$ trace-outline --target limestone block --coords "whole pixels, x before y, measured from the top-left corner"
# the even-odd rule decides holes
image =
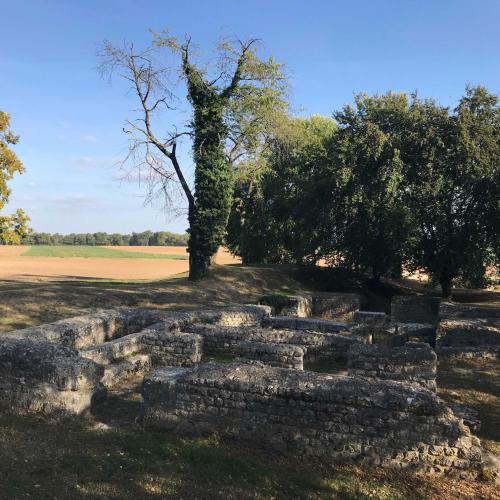
[[[92,361],[81,357],[71,348],[47,342],[34,342],[24,339],[1,339],[0,344],[0,407],[12,411],[29,411],[54,412],[59,411],[80,414],[90,409],[93,399],[102,392],[101,379],[104,372],[103,367]]]

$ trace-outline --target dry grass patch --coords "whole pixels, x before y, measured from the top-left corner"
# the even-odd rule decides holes
[[[301,284],[290,278],[290,267],[270,267],[266,266],[246,267],[234,265],[232,266],[215,266],[209,278],[200,283],[193,283],[183,275],[165,280],[153,281],[64,281],[46,283],[0,282],[0,333],[14,329],[53,321],[78,314],[89,308],[107,308],[121,306],[168,309],[188,309],[229,305],[233,303],[254,303],[259,296],[271,293],[292,293],[301,288]]]

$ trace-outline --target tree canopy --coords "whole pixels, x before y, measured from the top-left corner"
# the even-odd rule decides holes
[[[22,174],[24,171],[24,166],[12,149],[12,146],[16,145],[20,138],[9,129],[10,119],[10,115],[0,110],[0,210],[6,205],[10,198],[11,191],[8,186],[8,181],[12,180],[16,173]],[[22,209],[17,209],[13,215],[6,216],[0,214],[0,244],[19,244],[24,236],[29,232],[28,223],[30,219]]]
[[[229,241],[231,250],[250,261],[268,261],[310,263],[324,262],[370,273],[377,279],[384,275],[399,275],[402,270],[425,270],[442,288],[444,296],[449,296],[453,279],[477,286],[484,283],[486,268],[499,263],[500,177],[500,130],[498,98],[482,87],[470,87],[455,109],[444,107],[432,100],[394,93],[372,96],[361,94],[355,97],[355,102],[334,113],[334,121],[326,118],[291,119],[293,133],[276,136],[266,157],[266,169],[249,197],[248,183],[240,183],[230,221]]]

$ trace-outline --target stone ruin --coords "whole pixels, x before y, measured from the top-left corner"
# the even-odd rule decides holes
[[[250,305],[189,312],[174,312],[122,308],[96,312],[2,335],[0,339],[0,411],[88,413],[110,388],[133,375],[144,375],[142,390],[142,423],[147,426],[196,435],[216,432],[227,437],[288,453],[296,452],[337,461],[477,476],[484,467],[479,439],[470,433],[478,428],[461,405],[446,405],[436,394],[437,356],[461,353],[498,352],[497,319],[470,318],[464,310],[439,313],[439,302],[427,297],[394,297],[390,317],[380,312],[360,311],[360,298],[353,294],[308,294],[303,297],[265,297],[262,302],[272,305]],[[308,369],[317,362],[336,363],[335,373],[318,373]]]

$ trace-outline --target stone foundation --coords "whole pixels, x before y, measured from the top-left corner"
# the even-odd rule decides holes
[[[330,320],[324,320],[316,318],[300,318],[284,316],[270,316],[263,319],[262,325],[266,327],[282,329],[305,330],[327,333],[350,333],[350,329],[353,326],[348,323]]]
[[[157,328],[152,328],[143,332],[142,339],[142,350],[150,355],[153,366],[193,366],[200,362],[203,353],[202,342],[202,338],[198,335],[176,331],[170,331]]]
[[[478,439],[471,435],[469,430],[433,392],[426,389],[390,381],[378,381],[361,378],[330,376],[263,366],[234,364],[222,365],[208,363],[196,368],[163,368],[147,374],[142,385],[143,405],[143,423],[148,426],[169,430],[182,434],[206,435],[216,432],[226,437],[262,446],[276,451],[317,456],[333,461],[401,468],[412,468],[444,473],[477,474],[481,465],[481,452]]]
[[[409,342],[402,347],[393,347],[382,345],[364,345],[360,344],[352,346],[348,354],[348,372],[349,376],[413,383],[434,391],[436,390],[437,356],[427,343],[413,343]]]
[[[93,401],[103,390],[100,381],[104,373],[103,367],[92,361],[81,357],[71,348],[47,342],[34,342],[24,339],[7,339],[0,342],[0,407],[9,411],[30,411],[47,413],[58,412],[81,414],[89,410]]]
[[[1,335],[0,340],[8,338],[23,338],[38,341],[52,342],[67,346],[78,350],[98,344],[110,341],[138,331],[158,321],[163,315],[158,312],[140,309],[116,309],[114,310],[103,310],[93,313],[38,326],[9,332]]]
[[[456,415],[435,395],[436,355],[429,345],[406,343],[408,339],[423,338],[435,330],[435,325],[387,320],[379,313],[356,312],[358,323],[308,317],[270,316],[270,306],[236,306],[222,309],[176,312],[123,309],[94,312],[88,315],[9,333],[0,337],[0,408],[17,411],[66,412],[80,414],[91,408],[92,402],[103,393],[103,385],[111,387],[125,378],[163,367],[145,376],[143,387],[145,424],[173,429],[179,432],[209,433],[214,432],[275,449],[325,457],[333,461],[373,464],[391,467],[412,467],[440,472],[477,471],[480,464],[477,440],[471,436],[459,416],[474,426],[473,414],[456,407]],[[473,329],[458,333],[452,323],[442,322],[438,354],[449,349],[478,353],[493,337],[491,320],[460,319],[461,324],[474,325]],[[303,369],[305,362],[348,360],[348,376],[317,374]],[[228,355],[236,357],[237,363],[221,365],[203,362],[211,356]],[[333,310],[330,294],[321,302],[325,309]],[[379,345],[382,334],[387,336],[389,345]],[[500,352],[500,345],[486,346]]]
[[[277,316],[312,317],[342,321],[352,321],[354,313],[359,310],[360,304],[360,299],[357,294],[347,293],[306,293],[301,295],[289,296],[276,294],[262,297],[259,303],[271,306],[273,315]]]
[[[458,347],[467,346],[471,347],[492,346],[500,346],[500,329],[490,325],[487,319],[451,319],[441,321],[438,330],[438,343],[440,347]]]
[[[343,335],[310,331],[262,328],[263,327],[222,327],[209,324],[195,323],[184,327],[188,331],[203,336],[203,351],[207,354],[222,354],[226,352],[248,358],[240,347],[241,342],[252,343],[263,343],[272,346],[288,345],[300,347],[307,361],[316,361],[324,359],[346,360],[349,349],[352,345],[365,342],[363,338],[353,335]],[[274,366],[284,366],[283,364],[269,363]],[[252,356],[248,359],[260,359]]]
[[[33,345],[25,353],[27,363],[31,362],[36,365],[42,359],[50,373],[62,373],[66,369],[78,373],[85,366],[97,366],[103,385],[110,387],[128,377],[142,373],[156,366],[193,366],[202,360],[202,338],[197,335],[179,332],[182,326],[195,321],[207,321],[215,325],[260,325],[271,309],[264,306],[243,305],[223,309],[191,312],[171,312],[121,308],[110,310],[101,310],[84,315],[30,328],[9,332],[0,336],[0,349],[9,352],[17,345]],[[15,363],[11,365],[11,378],[6,392],[26,392],[27,404],[21,398],[18,405],[14,397],[11,406],[13,410],[27,408],[37,412],[37,407],[43,407],[43,411],[63,407],[69,412],[80,413],[92,399],[92,391],[99,392],[101,386],[88,390],[85,384],[69,393],[54,392],[45,379],[45,372],[33,370],[26,378],[22,367]],[[69,351],[57,351],[65,346]],[[68,402],[72,393],[74,401]],[[46,386],[45,392],[39,389]],[[16,390],[16,379],[19,386]],[[292,366],[291,362],[285,366]]]
[[[437,333],[436,351],[440,357],[445,357],[459,359],[475,358],[494,359],[500,357],[500,328],[496,326],[496,321],[489,318],[464,319],[456,317],[452,319],[441,320]]]
[[[439,297],[428,296],[402,295],[397,295],[392,298],[391,305],[391,318],[392,322],[409,323],[430,324],[435,325],[438,323],[439,319],[440,304],[441,300]]]
[[[353,321],[357,323],[369,323],[373,324],[384,323],[388,320],[387,316],[384,312],[362,311],[356,311],[353,316]]]

